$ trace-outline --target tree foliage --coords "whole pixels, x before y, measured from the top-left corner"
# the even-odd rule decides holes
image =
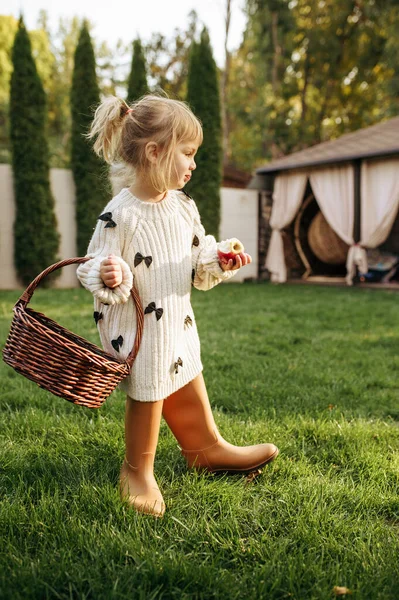
[[[399,23],[398,8],[394,0],[375,1],[369,0],[247,0],[248,23],[242,46],[233,58],[230,86],[230,108],[234,120],[231,140],[234,162],[254,167],[269,158],[274,158],[380,121],[398,113],[397,89],[399,57],[396,31]]]
[[[225,107],[229,136],[224,142],[226,153],[238,167],[251,170],[265,161],[399,114],[399,8],[397,0],[246,0],[247,25],[240,48],[232,53],[226,70]],[[50,32],[46,13],[42,10],[35,30],[30,32],[33,54],[48,100],[48,134],[51,166],[69,167],[71,132],[70,92],[74,54],[81,26],[80,19],[61,19],[56,31]],[[186,28],[176,29],[170,37],[155,32],[150,39],[142,42],[143,57],[147,66],[148,88],[152,91],[162,90],[171,98],[186,99],[191,41],[199,39],[200,24],[196,12],[188,13]],[[119,40],[115,46],[100,40],[94,44],[99,88],[102,94],[126,95],[132,60],[130,45]],[[18,22],[12,17],[0,16],[0,161],[9,162],[8,115],[9,79],[12,71],[11,48]]]
[[[191,49],[188,78],[187,102],[202,123],[204,136],[204,141],[198,152],[196,159],[197,168],[194,177],[187,187],[188,192],[192,194],[198,204],[204,226],[208,233],[218,237],[220,217],[220,190],[222,175],[222,146],[221,113],[218,72],[212,53],[208,31],[204,27],[199,43],[194,41]]]
[[[26,285],[39,273],[55,261],[59,243],[59,237],[54,209],[54,201],[50,188],[47,141],[45,133],[46,113],[46,97],[32,54],[30,40],[21,18],[20,19],[12,50],[13,69],[10,90],[10,132],[16,213],[14,228],[14,253],[16,270],[22,282]]]
[[[133,51],[131,69],[128,81],[128,85],[127,102],[130,103],[138,99],[149,91],[147,82],[146,65],[144,54],[140,39],[136,39],[133,43]]]
[[[74,67],[71,94],[72,130],[71,151],[71,165],[75,182],[76,196],[77,246],[79,255],[84,255],[98,216],[103,208],[110,193],[108,177],[108,171],[103,162],[95,154],[92,148],[92,143],[85,138],[92,120],[94,111],[99,102],[99,89],[97,81],[95,57],[87,24],[83,23],[74,57]]]
[[[192,10],[188,15],[187,29],[183,30],[176,28],[170,39],[159,33],[154,33],[148,43],[143,45],[149,72],[150,85],[155,89],[162,89],[169,97],[182,100],[187,96],[187,86],[189,63],[192,41],[199,39],[199,23],[196,11]]]
[[[11,54],[16,32],[18,28],[18,22],[13,16],[4,16],[0,15],[0,162],[9,162],[10,158],[9,141],[9,108],[10,80],[13,68],[12,65],[12,58]]]
[[[126,97],[126,84],[129,65],[131,61],[130,50],[130,45],[124,43],[120,38],[113,47],[104,41],[95,45],[95,49],[97,72],[99,87],[102,94],[106,95],[115,95],[119,97]]]
[[[69,167],[71,150],[71,120],[70,93],[74,61],[74,54],[82,22],[77,17],[70,19],[63,18],[59,20],[57,29],[52,37],[48,31],[54,62],[47,90],[49,109],[49,137],[51,157],[51,166],[56,167]]]
[[[18,20],[11,16],[0,16],[0,162],[7,162],[10,160],[9,145],[9,124],[8,120],[9,108],[10,82],[13,68],[11,52],[18,27]],[[52,76],[55,60],[50,47],[49,39],[47,30],[41,26],[36,29],[31,31],[29,37],[33,59],[44,90],[48,94],[49,86]],[[47,129],[49,124],[47,119]]]

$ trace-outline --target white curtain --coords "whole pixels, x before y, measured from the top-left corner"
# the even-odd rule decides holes
[[[362,163],[361,178],[361,197],[362,201],[361,216],[361,244],[369,248],[374,248],[382,244],[387,238],[390,232],[399,208],[399,160],[397,159],[387,159],[383,161],[365,161]]]
[[[324,216],[331,227],[343,241],[349,245],[350,247],[347,257],[347,273],[346,280],[349,286],[352,284],[352,280],[355,273],[355,265],[357,265],[362,272],[365,265],[364,261],[365,255],[365,251],[358,244],[354,244],[353,234],[354,220],[354,170],[352,165],[345,165],[314,170],[310,176],[310,183],[316,199]]]
[[[266,266],[270,273],[272,282],[285,282],[287,278],[287,272],[284,255],[284,251],[281,230],[288,225],[294,218],[303,199],[308,176],[305,172],[291,172],[278,175],[274,184],[273,201],[273,205],[270,223],[272,229],[272,233],[266,260]]]
[[[349,249],[347,257],[346,266],[347,271],[346,278],[347,285],[353,285],[353,279],[356,274],[356,266],[360,273],[366,273],[368,270],[367,255],[364,247],[358,243],[353,245]]]
[[[354,170],[352,165],[316,169],[309,174],[310,183],[316,199],[326,220],[339,237],[350,246],[347,257],[347,284],[351,285],[357,266],[361,274],[368,271],[366,248],[375,248],[386,240],[390,232],[399,208],[399,162],[397,158],[375,161],[363,161],[361,173],[361,241],[355,245],[353,237],[354,217]],[[270,272],[272,281],[279,282],[286,281],[287,276],[281,232],[294,218],[302,201],[305,190],[308,174],[303,172],[291,172],[277,176],[275,183],[273,196],[274,200],[270,224],[273,230],[266,261],[266,266]]]
[[[365,248],[375,248],[386,240],[390,232],[399,208],[399,159],[385,159],[377,161],[363,161],[361,168],[361,240],[358,244],[350,248],[347,260],[347,282],[350,286],[356,271],[356,265],[361,273],[366,273],[368,269],[367,255]]]
[[[353,168],[351,164],[348,166],[339,166],[314,170],[310,175],[310,182],[313,192],[323,214],[328,223],[341,239],[349,245],[353,244],[354,204],[354,183]]]

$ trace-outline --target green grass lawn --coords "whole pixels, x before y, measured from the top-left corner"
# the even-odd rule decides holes
[[[117,390],[98,411],[75,406],[44,391],[1,363],[0,477],[1,493],[0,534],[0,597],[4,599],[170,599],[220,598],[227,599],[333,599],[333,586],[347,586],[355,599],[399,599],[399,295],[389,291],[248,284],[222,284],[206,293],[193,290],[192,301],[201,338],[205,380],[221,433],[233,444],[250,444],[268,440],[279,445],[281,455],[252,482],[241,476],[218,476],[188,471],[166,423],[162,424],[155,471],[168,508],[164,518],[159,520],[130,511],[120,503],[117,488],[119,469],[124,453],[123,428],[124,396]],[[37,290],[31,305],[82,336],[98,343],[90,294],[83,290]],[[17,292],[0,293],[1,341],[4,345]]]

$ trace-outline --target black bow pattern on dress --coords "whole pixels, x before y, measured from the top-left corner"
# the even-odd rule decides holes
[[[156,308],[155,302],[151,302],[146,308],[144,312],[146,314],[150,313],[154,311],[155,311],[156,315],[156,319],[159,320],[162,316],[163,312],[163,308]]]
[[[178,374],[178,368],[179,366],[183,367],[183,362],[180,356],[174,364],[175,370],[175,374]]]
[[[134,267],[138,266],[144,259],[144,261],[147,267],[150,267],[151,264],[153,259],[152,260],[152,256],[148,256],[144,257],[140,252],[137,252],[134,259]]]
[[[187,315],[184,320],[184,324],[185,328],[192,325],[192,320],[190,316],[188,315]]]
[[[101,312],[95,311],[93,314],[94,319],[97,326],[99,320],[103,319],[103,313]]]
[[[111,343],[114,349],[118,352],[119,352],[119,348],[123,345],[123,337],[120,335],[117,339],[113,340],[111,340]]]
[[[195,269],[192,269],[191,277],[192,283],[192,284],[194,283],[195,275]]]
[[[195,247],[199,246],[199,239],[196,234],[193,239],[192,246],[196,246]]]
[[[99,216],[98,219],[107,222],[107,223],[104,228],[112,228],[116,227],[116,223],[112,220],[112,213],[110,212],[106,212]]]

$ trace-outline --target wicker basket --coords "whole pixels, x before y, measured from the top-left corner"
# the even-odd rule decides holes
[[[345,264],[349,247],[335,232],[330,226],[322,213],[320,211],[314,218],[311,223],[308,232],[308,241],[311,249],[318,259],[328,264],[337,265]]]
[[[99,408],[115,388],[130,372],[140,346],[144,322],[143,308],[136,288],[133,286],[131,293],[137,312],[137,328],[134,345],[126,361],[120,362],[97,346],[71,332],[46,316],[27,307],[37,286],[43,278],[57,269],[76,263],[85,263],[90,258],[84,257],[64,260],[50,266],[34,279],[16,303],[14,307],[14,316],[3,353],[3,360],[17,371],[43,388],[73,403],[92,408]]]

